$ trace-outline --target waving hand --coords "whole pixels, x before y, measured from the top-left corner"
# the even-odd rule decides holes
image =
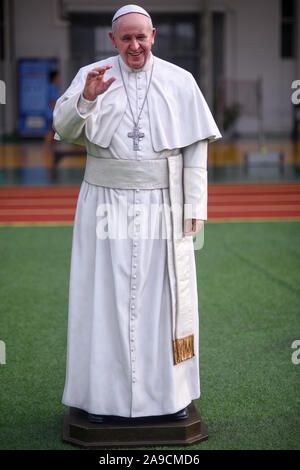
[[[87,76],[83,93],[83,97],[90,101],[96,100],[97,96],[105,92],[117,78],[113,77],[109,78],[106,82],[104,78],[105,71],[113,67],[110,65],[104,66],[98,67],[90,71]]]

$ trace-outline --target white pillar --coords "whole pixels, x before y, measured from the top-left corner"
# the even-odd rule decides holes
[[[210,7],[210,0],[205,0],[203,3],[202,16],[201,39],[201,43],[200,58],[202,67],[201,68],[202,78],[201,82],[202,86],[202,91],[209,106],[212,107],[213,96],[212,95],[212,17]]]

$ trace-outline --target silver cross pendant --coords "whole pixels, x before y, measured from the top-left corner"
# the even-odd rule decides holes
[[[128,133],[128,137],[133,139],[133,149],[134,151],[138,151],[140,150],[139,145],[139,141],[144,137],[144,133],[140,133],[137,125],[136,124],[133,128],[133,131]]]

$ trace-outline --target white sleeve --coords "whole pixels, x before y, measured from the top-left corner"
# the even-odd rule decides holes
[[[208,141],[206,139],[197,142],[187,147],[183,148],[183,177],[184,199],[184,220],[192,218],[207,220],[207,147]]]
[[[77,103],[77,110],[80,115],[84,118],[88,117],[94,110],[95,107],[98,99],[98,96],[94,101],[90,101],[86,99],[83,97],[83,93],[81,93]]]
[[[56,132],[55,139],[59,140],[63,140],[84,146],[84,128],[86,121],[89,116],[96,108],[97,98],[95,101],[91,102],[83,98],[82,94],[85,82],[85,76],[81,68],[67,90],[56,102],[53,114],[53,127]]]

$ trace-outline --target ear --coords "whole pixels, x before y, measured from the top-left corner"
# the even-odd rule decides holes
[[[156,33],[156,28],[153,28],[152,33],[152,46],[154,43],[154,41]]]
[[[116,42],[115,41],[114,36],[111,30],[109,33],[108,33],[114,47],[115,48],[117,48]]]

